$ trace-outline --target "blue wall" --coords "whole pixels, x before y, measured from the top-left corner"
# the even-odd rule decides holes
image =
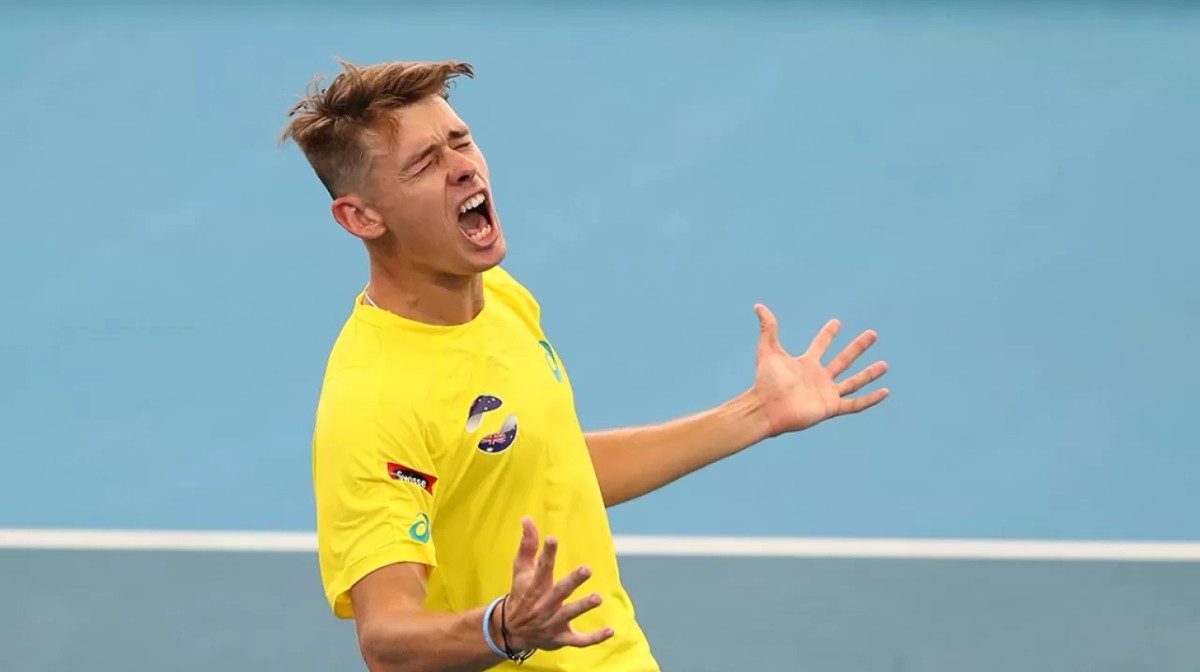
[[[748,3],[457,4],[442,11],[420,4],[156,6],[128,3],[6,5],[0,11],[0,60],[6,64],[0,119],[0,193],[4,206],[0,269],[0,526],[312,529],[308,437],[325,354],[366,275],[362,250],[329,219],[326,198],[295,148],[275,144],[289,106],[315,72],[335,72],[335,55],[355,61],[458,58],[474,62],[479,79],[459,84],[453,99],[487,152],[512,252],[507,266],[540,296],[549,333],[574,376],[584,424],[596,428],[648,422],[700,410],[744,389],[751,380],[757,326],[751,305],[763,300],[780,316],[786,344],[800,350],[828,317],[842,317],[848,333],[876,328],[893,397],[877,410],[758,447],[612,513],[618,533],[1200,539],[1200,442],[1190,421],[1200,367],[1191,340],[1200,328],[1200,283],[1195,279],[1200,171],[1200,7],[1159,3]]]

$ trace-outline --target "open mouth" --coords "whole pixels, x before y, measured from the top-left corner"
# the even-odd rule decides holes
[[[491,214],[490,205],[486,194],[480,193],[463,203],[459,209],[459,226],[467,238],[478,245],[485,246],[493,242],[496,230]]]

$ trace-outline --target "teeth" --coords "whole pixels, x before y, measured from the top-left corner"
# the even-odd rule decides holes
[[[486,199],[482,193],[473,197],[464,203],[460,208],[460,214],[464,214],[470,210],[482,204]]]
[[[480,241],[486,238],[488,234],[490,234],[492,228],[491,224],[485,224],[477,230],[467,233],[468,237],[476,241]]]

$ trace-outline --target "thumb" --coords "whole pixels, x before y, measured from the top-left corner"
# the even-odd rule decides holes
[[[754,308],[760,323],[760,334],[759,347],[760,351],[765,350],[783,350],[779,340],[778,323],[772,312],[764,304],[756,304]]]

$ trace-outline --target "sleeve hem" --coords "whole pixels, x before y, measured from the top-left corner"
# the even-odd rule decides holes
[[[402,544],[382,548],[357,560],[337,574],[327,587],[327,596],[336,617],[349,619],[353,617],[353,609],[350,600],[350,589],[366,575],[384,566],[404,562],[414,562],[434,567],[438,566],[433,548],[426,546],[417,547],[409,544]]]

